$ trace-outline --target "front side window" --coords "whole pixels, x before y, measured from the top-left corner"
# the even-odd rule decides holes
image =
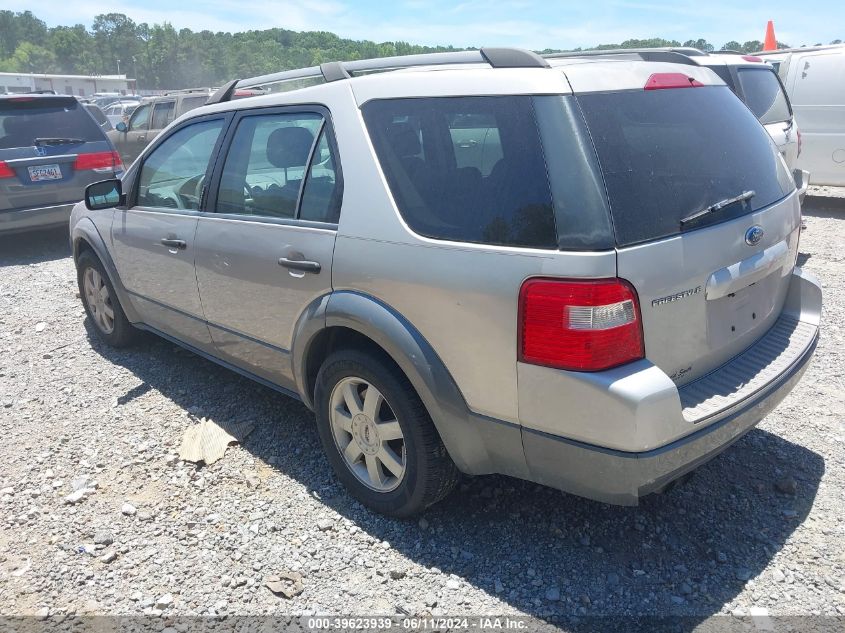
[[[279,113],[244,117],[238,125],[224,164],[217,201],[217,212],[295,220],[298,216],[298,205],[301,201],[301,218],[316,221],[337,222],[338,202],[336,194],[335,160],[328,142],[323,117],[316,113]]]
[[[133,114],[128,125],[130,131],[146,130],[148,127],[151,109],[150,104],[145,104],[138,107]]]
[[[143,206],[178,209],[199,210],[201,195],[210,160],[224,122],[220,119],[196,123],[182,128],[171,135],[153,150],[144,161],[140,174],[137,204]]]
[[[790,120],[791,114],[785,93],[773,70],[765,68],[758,69],[742,68],[737,71],[740,84],[748,107],[763,125]]]
[[[414,231],[431,238],[498,245],[550,248],[558,247],[554,210],[541,142],[531,96],[506,96],[502,97],[459,97],[379,100],[369,102],[363,108],[364,119],[395,201],[404,219]]]

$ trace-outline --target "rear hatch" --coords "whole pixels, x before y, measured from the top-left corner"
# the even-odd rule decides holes
[[[774,324],[781,311],[797,253],[799,208],[793,182],[774,143],[752,114],[726,86],[694,86],[696,82],[651,81],[651,86],[660,88],[577,94],[577,98],[594,143],[606,185],[618,250],[618,276],[632,283],[640,302],[646,357],[681,385],[705,374],[745,350]]]
[[[75,202],[82,198],[86,184],[111,177],[122,172],[122,165],[110,142],[92,117],[74,97],[19,96],[0,99],[0,211],[45,207]]]

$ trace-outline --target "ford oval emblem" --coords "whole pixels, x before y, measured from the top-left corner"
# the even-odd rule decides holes
[[[758,244],[762,238],[764,234],[763,228],[757,225],[751,227],[746,231],[745,236],[745,241],[749,246],[753,246]]]

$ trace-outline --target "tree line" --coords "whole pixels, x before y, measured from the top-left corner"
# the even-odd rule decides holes
[[[407,54],[463,50],[455,47],[434,47],[415,45],[400,41],[379,43],[341,38],[332,33],[320,31],[299,32],[278,28],[232,33],[176,29],[169,23],[156,24],[138,23],[120,12],[97,15],[90,29],[83,25],[49,27],[30,11],[16,12],[3,9],[0,13],[0,72],[19,72],[106,75],[121,73],[137,79],[139,89],[161,89],[218,85],[232,78],[252,76],[339,60],[351,60]],[[664,46],[691,46],[708,51],[716,50],[713,45],[702,39],[683,42],[654,38],[599,45],[598,49]],[[742,43],[733,40],[720,48],[748,52],[760,50],[763,43],[755,40]],[[541,52],[560,52],[552,49]]]

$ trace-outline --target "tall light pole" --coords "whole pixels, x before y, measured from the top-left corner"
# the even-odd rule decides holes
[[[137,96],[138,92],[138,80],[137,69],[136,58],[133,54],[132,59],[133,67],[133,71],[135,83],[135,93]]]
[[[117,74],[120,75],[120,59],[117,59]]]

